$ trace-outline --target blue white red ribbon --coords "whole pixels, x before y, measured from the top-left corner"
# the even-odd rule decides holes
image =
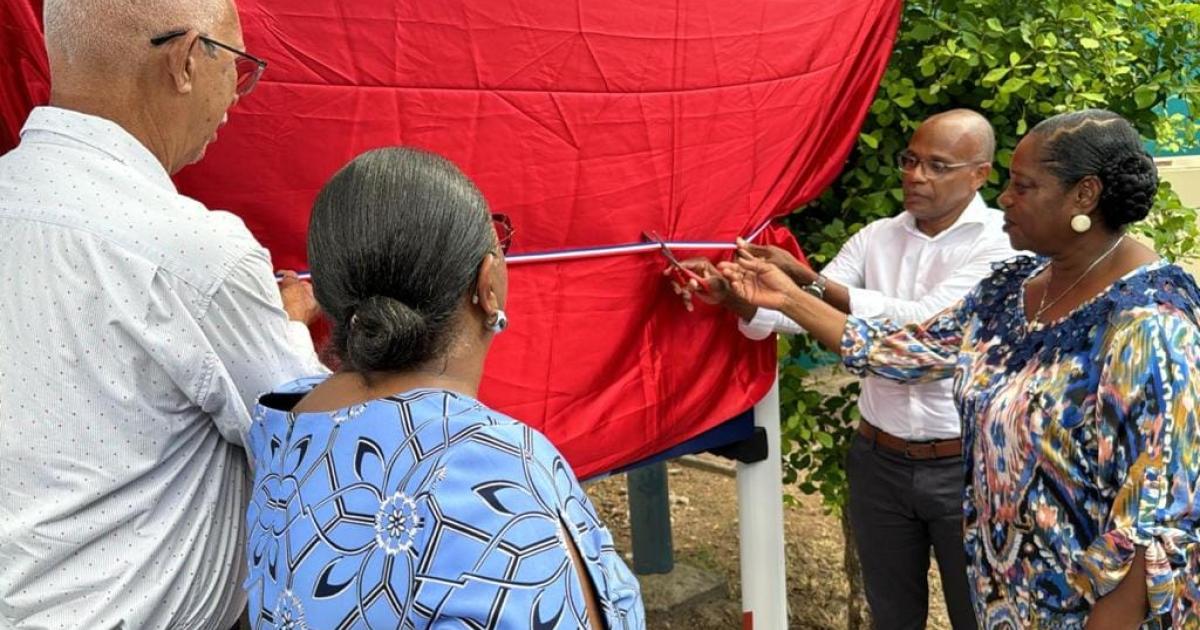
[[[505,256],[506,263],[512,265],[573,260],[631,254],[656,251],[661,247],[657,242],[640,242],[618,245],[577,248],[530,253],[519,253]],[[695,250],[732,250],[737,248],[736,242],[724,241],[666,241],[666,245],[669,249],[682,251]],[[750,233],[746,240],[753,241],[769,226],[770,219]],[[311,275],[308,271],[296,272],[301,279],[311,279]],[[277,280],[282,280],[282,274],[276,273]]]

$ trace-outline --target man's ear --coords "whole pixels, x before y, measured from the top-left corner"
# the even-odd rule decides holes
[[[167,71],[171,79],[174,89],[180,94],[186,94],[191,92],[194,86],[194,76],[196,64],[194,54],[199,34],[197,30],[189,30],[186,34],[167,42],[167,54],[165,60],[167,64]]]
[[[992,165],[990,162],[978,165],[974,170],[974,184],[977,191],[983,188],[987,184],[989,176],[992,171]]]

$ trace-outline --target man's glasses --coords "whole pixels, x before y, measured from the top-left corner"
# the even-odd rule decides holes
[[[497,236],[499,246],[503,254],[507,254],[510,247],[515,230],[510,219],[507,215],[499,213],[493,213],[491,216],[492,224]]]
[[[267,65],[266,61],[213,39],[199,34],[198,39],[210,46],[227,50],[235,55],[235,67],[237,74],[236,92],[239,97],[244,97],[252,91]],[[152,38],[149,42],[154,46],[159,46],[171,40],[186,34],[188,30],[177,30]]]
[[[955,170],[966,167],[979,165],[983,162],[971,162],[949,163],[939,160],[924,160],[909,150],[905,150],[896,155],[896,162],[901,171],[908,173],[914,172],[923,165],[925,174],[933,178],[939,178]]]

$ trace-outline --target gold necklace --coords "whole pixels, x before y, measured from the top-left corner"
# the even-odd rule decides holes
[[[1044,325],[1040,320],[1043,313],[1060,301],[1086,277],[1097,265],[1111,254],[1123,241],[1125,235],[1121,235],[1105,252],[1100,255],[1086,268],[1084,272],[1052,301],[1047,304],[1046,299],[1053,273],[1052,265],[1047,267],[1048,276],[1046,288],[1043,292],[1037,309],[1031,320],[1030,325],[1034,330],[1038,330]]]

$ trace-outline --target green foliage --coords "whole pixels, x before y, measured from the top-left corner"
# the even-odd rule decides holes
[[[791,217],[792,226],[815,263],[828,262],[848,237],[871,220],[896,214],[901,208],[900,177],[893,160],[917,125],[930,114],[961,106],[985,113],[997,130],[997,166],[983,197],[994,204],[1018,139],[1037,122],[1057,113],[1093,107],[1109,108],[1129,118],[1145,138],[1167,151],[1197,144],[1200,137],[1200,45],[1200,3],[1169,0],[1052,0],[1032,2],[1005,0],[911,0],[905,4],[903,21],[890,64],[842,176],[823,196]],[[1163,192],[1156,212],[1167,214],[1157,225],[1194,225],[1195,212],[1172,201],[1172,193]],[[1163,106],[1169,98],[1177,98],[1194,115],[1166,114]],[[1176,246],[1160,253],[1178,258],[1185,252]],[[1167,243],[1151,233],[1156,243]]]
[[[997,131],[997,164],[983,197],[994,205],[1018,139],[1039,121],[1057,113],[1104,106],[1127,117],[1147,140],[1166,151],[1200,144],[1200,45],[1200,3],[1169,0],[1040,0],[1032,3],[1007,0],[908,0],[891,61],[842,175],[824,195],[788,218],[810,258],[819,265],[831,259],[848,237],[870,221],[900,212],[902,196],[899,173],[893,160],[918,124],[931,114],[958,106],[974,109],[989,117]],[[781,391],[786,479],[799,480],[802,491],[821,494],[827,507],[837,511],[843,503],[845,474],[842,465],[854,422],[856,389],[847,387],[832,396],[824,395],[794,362],[797,357],[811,356],[813,344],[800,340],[781,346]],[[1199,239],[1195,209],[1184,207],[1165,183],[1152,216],[1135,229],[1153,241],[1158,252],[1174,260],[1193,256]],[[1193,115],[1167,114],[1163,104],[1177,98]]]
[[[855,380],[835,388],[818,388],[817,378],[794,360],[787,360],[780,367],[781,446],[784,462],[784,483],[789,485],[797,483],[800,490],[807,494],[820,494],[827,511],[840,515],[846,501],[846,475],[843,464],[851,437],[860,418],[856,402],[861,386]],[[801,336],[791,338],[779,336],[780,357],[820,356],[821,352],[809,338]],[[792,495],[784,495],[785,502],[796,503]]]
[[[1184,206],[1168,182],[1163,182],[1158,191],[1155,209],[1149,217],[1133,226],[1133,231],[1145,237],[1152,242],[1155,250],[1160,254],[1173,261],[1190,259],[1195,257],[1200,235],[1195,209]]]

